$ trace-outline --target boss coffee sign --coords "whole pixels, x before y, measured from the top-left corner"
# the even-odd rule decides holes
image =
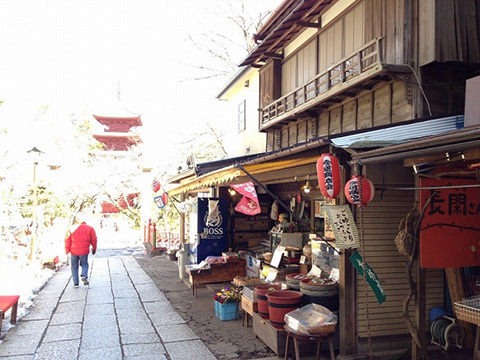
[[[222,198],[218,199],[208,198],[198,198],[198,231],[201,239],[220,240],[226,240],[227,232],[227,218],[226,199]]]

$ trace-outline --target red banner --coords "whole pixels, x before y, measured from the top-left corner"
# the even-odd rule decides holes
[[[421,178],[420,187],[439,187],[456,186],[451,188],[426,190],[420,190],[420,204],[421,208],[431,196],[431,200],[425,211],[421,225],[420,242],[420,262],[422,268],[442,268],[480,266],[480,187],[462,187],[462,185],[480,185],[479,181],[464,179],[445,179],[439,180]]]
[[[259,205],[258,197],[254,186],[252,182],[248,182],[246,183],[231,185],[232,188],[236,190],[239,194],[243,195],[242,199],[236,204],[235,210],[244,214],[249,215],[254,215],[260,213],[261,209]]]

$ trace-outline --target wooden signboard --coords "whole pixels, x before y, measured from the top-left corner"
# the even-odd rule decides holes
[[[440,187],[436,189],[420,191],[420,207],[431,197],[431,199],[425,211],[421,225],[420,240],[420,263],[422,268],[450,268],[474,266],[480,266],[480,187],[461,187],[471,185],[479,185],[480,181],[464,179],[420,179],[420,187]]]

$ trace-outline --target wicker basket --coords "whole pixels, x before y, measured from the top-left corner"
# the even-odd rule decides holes
[[[455,312],[457,319],[465,321],[480,326],[480,296],[476,296],[468,298],[461,301],[454,303],[455,307]]]

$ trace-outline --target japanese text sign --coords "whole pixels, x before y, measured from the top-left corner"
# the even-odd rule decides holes
[[[359,241],[358,230],[355,223],[349,205],[324,205],[323,208],[326,213],[335,235],[336,246],[341,249],[352,248],[359,248]]]
[[[438,189],[420,190],[420,204],[422,208],[430,197],[430,201],[425,210],[421,225],[420,240],[420,263],[423,268],[442,268],[457,267],[480,266],[480,187],[462,187],[462,185],[470,185],[479,184],[477,180],[459,179],[420,179],[420,187],[438,187]]]

